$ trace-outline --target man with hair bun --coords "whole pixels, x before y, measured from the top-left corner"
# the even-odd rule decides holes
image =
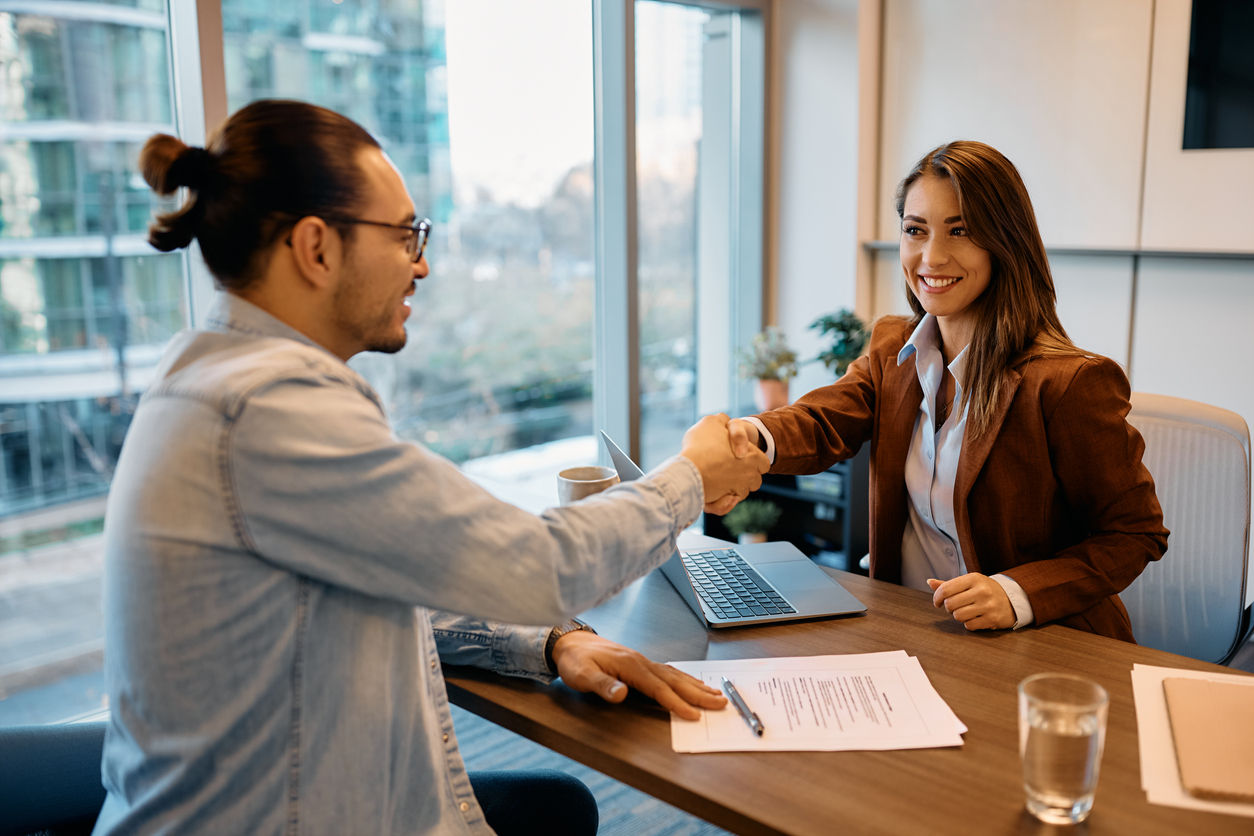
[[[204,327],[175,337],[138,409],[116,469],[106,514],[105,665],[111,712],[102,769],[107,796],[95,833],[185,832],[223,834],[596,833],[596,802],[578,780],[554,772],[467,773],[456,744],[439,662],[471,664],[547,682],[559,676],[571,687],[620,703],[632,687],[684,718],[725,705],[721,696],[692,677],[602,638],[572,618],[663,562],[704,506],[733,501],[757,487],[768,464],[762,452],[732,453],[724,416],[708,416],[685,433],[682,451],[639,480],[536,517],[495,498],[423,446],[397,440],[373,389],[345,363],[359,351],[399,351],[417,282],[429,273],[423,252],[431,223],[419,219],[403,181],[376,141],[356,123],[328,110],[300,102],[269,100],[249,105],[229,118],[203,150],[158,134],[141,151],[140,171],[158,194],[189,190],[184,205],[154,220],[149,241],[164,252],[197,243],[220,291]]]

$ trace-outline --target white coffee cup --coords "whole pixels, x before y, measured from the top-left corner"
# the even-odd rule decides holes
[[[581,466],[561,470],[557,476],[557,483],[559,503],[564,506],[606,489],[619,482],[619,478],[614,469],[602,466]]]

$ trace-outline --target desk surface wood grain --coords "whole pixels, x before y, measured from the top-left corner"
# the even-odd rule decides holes
[[[917,658],[934,686],[969,729],[960,748],[870,752],[794,752],[677,754],[671,750],[668,714],[649,701],[634,697],[617,707],[558,683],[550,687],[466,668],[446,669],[451,700],[467,709],[628,784],[734,832],[745,834],[917,833],[1014,834],[1054,832],[1025,813],[1018,750],[1016,683],[1031,674],[1046,671],[1072,672],[1099,681],[1111,695],[1107,738],[1093,814],[1078,832],[1098,834],[1254,833],[1254,820],[1148,804],[1140,784],[1139,750],[1130,672],[1134,662],[1229,673],[1230,669],[1057,626],[1013,632],[968,632],[931,604],[927,594],[852,574],[828,570],[869,608],[866,615],[761,627],[705,630],[659,572],[652,573],[585,617],[599,632],[657,659],[682,660],[859,653],[902,649]]]

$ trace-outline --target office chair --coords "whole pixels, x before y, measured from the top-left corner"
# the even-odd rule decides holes
[[[1152,563],[1120,596],[1130,612],[1134,635],[1140,644],[1223,665],[1238,651],[1250,628],[1250,609],[1245,605],[1250,527],[1251,454],[1249,429],[1241,416],[1229,410],[1181,398],[1133,392],[1128,420],[1145,439],[1144,463],[1153,477],[1169,535],[1167,552],[1160,561]]]
[[[101,783],[101,762],[106,722],[53,725],[8,727],[0,728],[0,836],[22,836],[33,833],[72,836],[89,835],[107,795]]]

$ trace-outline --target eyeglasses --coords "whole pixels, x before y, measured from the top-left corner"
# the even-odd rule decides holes
[[[323,214],[319,216],[326,220],[342,223],[369,225],[408,231],[412,233],[406,242],[406,248],[409,256],[414,263],[420,261],[423,256],[433,224],[429,219],[423,218],[413,225],[405,224],[396,224],[355,218],[331,214]]]

